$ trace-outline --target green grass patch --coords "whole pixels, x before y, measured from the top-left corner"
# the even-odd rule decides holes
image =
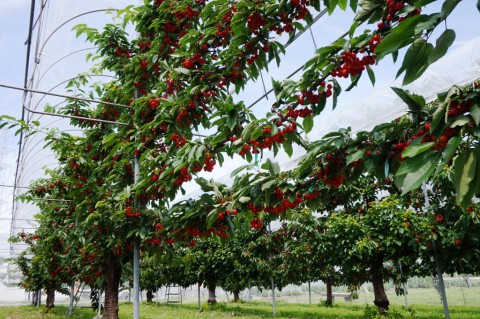
[[[191,303],[181,305],[147,304],[141,304],[141,319],[158,319],[175,318],[182,319],[205,318],[241,318],[246,319],[269,318],[278,318],[287,319],[298,318],[311,319],[315,318],[356,319],[365,319],[365,305],[340,303],[336,304],[332,307],[325,307],[318,304],[313,305],[278,302],[276,306],[277,316],[273,317],[271,304],[266,302],[244,303],[221,303],[214,307],[203,304],[201,310],[197,309],[197,304]],[[66,315],[68,306],[57,306],[54,312],[46,313],[44,309],[31,306],[1,306],[0,311],[0,318],[5,319],[62,319],[71,318]],[[443,308],[439,306],[418,305],[413,307],[415,311],[414,318],[423,319],[444,319]],[[479,318],[480,307],[470,306],[452,306],[450,309],[452,318],[461,319]],[[79,308],[74,311],[73,319],[91,319],[97,314],[91,310]],[[396,314],[393,318],[412,318],[411,314],[402,306],[392,306],[391,312]],[[132,304],[122,303],[120,307],[120,319],[126,319],[132,318]]]

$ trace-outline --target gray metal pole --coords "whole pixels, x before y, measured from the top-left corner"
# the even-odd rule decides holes
[[[273,276],[271,276],[272,295],[272,302],[273,316],[276,316],[276,302],[275,289],[275,285]]]
[[[276,306],[275,289],[275,285],[273,275],[271,277],[272,296],[272,304],[273,316],[276,316]],[[269,222],[268,227],[268,231],[271,236],[272,231],[271,230],[271,226]],[[270,260],[272,260],[272,255],[270,250],[269,252]]]
[[[448,306],[442,272],[440,263],[439,263],[436,245],[436,241],[432,238],[432,246],[434,253],[434,257],[436,264],[437,272],[437,276],[439,283],[439,288],[444,310],[444,314],[446,319],[450,319],[449,309]],[[427,210],[430,208],[429,196],[427,191],[426,184],[424,181],[422,185],[425,201],[425,206]]]
[[[467,305],[464,293],[463,288],[464,287],[460,286],[463,298],[464,302],[464,305]]]
[[[308,282],[308,286],[309,300],[309,305],[311,305],[311,284],[309,280]]]
[[[140,312],[139,308],[140,302],[139,298],[140,294],[140,276],[139,257],[140,259],[139,252],[139,242],[138,238],[134,238],[133,261],[133,288],[134,292],[133,319],[139,319]],[[140,169],[137,155],[134,158],[134,182],[136,183],[139,178]]]
[[[99,290],[98,295],[98,316],[102,315],[101,314],[101,306],[102,292],[103,291]]]
[[[139,313],[140,297],[139,276],[140,278],[139,259],[139,250],[138,239],[135,239],[134,242],[133,274],[133,291],[134,289],[133,296],[133,318],[135,319],[139,319]]]
[[[69,305],[68,316],[72,316],[73,312],[74,296],[74,283],[71,284],[70,293],[70,301]]]
[[[405,283],[403,283],[403,288],[405,300],[405,305],[407,309],[409,309],[409,305],[408,294],[407,288]]]
[[[197,294],[198,300],[198,309],[201,310],[201,284],[199,281],[198,286]]]
[[[409,307],[408,293],[406,283],[403,283],[402,285],[405,301],[405,305],[408,310]],[[401,273],[403,276],[403,272],[401,263],[399,263],[400,274]]]

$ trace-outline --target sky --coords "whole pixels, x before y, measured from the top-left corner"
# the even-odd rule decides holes
[[[31,63],[30,72],[35,72],[35,85],[42,90],[49,90],[58,85],[53,91],[60,93],[64,92],[62,82],[75,75],[89,70],[82,53],[78,53],[54,63],[60,58],[71,53],[91,46],[82,39],[76,39],[71,27],[80,22],[95,26],[99,26],[111,19],[102,12],[93,13],[81,17],[61,26],[63,22],[83,12],[115,6],[120,8],[131,3],[138,3],[138,0],[85,0],[81,1],[61,0],[47,0],[45,19],[39,24],[43,35],[40,39],[40,44],[60,25],[59,31],[55,32],[45,45],[39,45],[38,64]],[[375,68],[377,83],[373,88],[366,76],[360,82],[359,86],[349,93],[342,94],[337,109],[333,112],[329,108],[315,120],[315,127],[308,137],[311,141],[317,139],[330,130],[343,126],[374,123],[386,117],[381,106],[387,107],[393,98],[389,88],[395,81],[394,75],[399,66],[394,64],[388,58]],[[318,47],[328,44],[346,31],[353,16],[351,11],[344,12],[336,11],[333,16],[325,16],[311,28],[314,39],[308,31],[289,47],[287,54],[282,60],[282,67],[277,68],[273,63],[268,72],[263,72],[264,83],[260,80],[247,84],[245,91],[235,98],[249,105],[267,90],[271,88],[271,79],[281,80],[300,66],[315,53],[315,43]],[[0,0],[0,84],[23,86],[25,68],[26,48],[25,42],[28,34],[28,23],[30,8],[30,0]],[[452,51],[480,34],[479,14],[475,7],[474,1],[463,1],[448,20],[447,26],[456,30],[458,38],[452,47]],[[50,153],[42,149],[41,136],[36,139],[32,139],[26,146],[21,186],[28,186],[28,180],[42,175],[44,165],[55,165]],[[2,130],[0,134],[0,185],[13,185],[18,147],[18,137],[14,136],[12,131]],[[0,191],[0,255],[5,252],[5,245],[10,229],[9,219],[12,212],[11,208],[13,196],[11,188],[1,186]],[[0,88],[0,113],[19,118],[21,114],[22,92]],[[215,178],[228,183],[231,170],[246,163],[242,158],[236,157],[223,166],[216,168],[213,175],[203,175],[207,178]],[[36,96],[32,99],[32,106],[42,110],[46,103],[57,103],[58,100]],[[267,100],[263,100],[254,107],[254,112],[260,115],[271,107],[273,95]],[[66,122],[54,118],[40,117],[42,126],[53,125],[66,128]],[[21,206],[17,218],[29,218],[36,208]],[[284,153],[275,159],[280,161],[283,167],[295,166]],[[194,182],[185,186],[188,193],[194,193],[198,187]],[[373,98],[374,91],[380,92],[380,98]],[[300,154],[300,150],[296,149],[295,157]],[[438,36],[440,32],[436,32],[431,40]],[[39,8],[40,0],[37,0],[37,13]],[[442,73],[441,66],[436,72]],[[421,87],[429,86],[422,83]]]

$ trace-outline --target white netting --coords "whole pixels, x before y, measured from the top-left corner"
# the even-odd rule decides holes
[[[92,1],[37,0],[28,87],[63,94],[66,81],[80,73],[87,72],[92,64],[85,63],[85,53],[96,51],[90,43],[85,43],[83,38],[77,39],[71,29],[75,25],[81,23],[96,27],[112,22],[112,15],[106,15],[105,10],[112,8],[122,8],[130,4],[139,4],[140,0],[98,0]],[[377,80],[377,87],[371,87],[366,75],[351,92],[342,92],[337,110],[331,111],[330,105],[315,121],[315,128],[306,138],[316,140],[328,132],[343,127],[351,126],[354,131],[370,128],[379,123],[388,121],[404,113],[405,107],[389,88],[400,85],[394,78],[398,65],[394,66],[387,57],[375,69]],[[479,46],[478,31],[478,13],[470,1],[463,1],[449,19],[448,27],[458,31],[452,54],[430,67],[423,77],[406,88],[431,99],[437,93],[446,89],[453,83],[464,84],[479,77]],[[327,45],[348,30],[353,13],[338,11],[331,16],[325,15],[311,27],[315,42],[308,30],[290,45],[280,67],[272,62],[268,71],[262,72],[264,81],[259,80],[247,84],[246,89],[234,99],[244,100],[246,105],[250,105],[271,88],[271,78],[278,80],[284,79],[314,55],[315,47]],[[30,1],[26,0],[3,1],[0,5],[0,20],[3,30],[0,34],[0,44],[3,50],[1,64],[0,82],[23,87],[23,74],[25,62],[25,48],[23,44],[26,39]],[[17,186],[27,186],[34,179],[43,176],[43,167],[53,167],[56,163],[50,152],[43,149],[43,135],[38,135],[22,142],[22,149],[18,170]],[[16,138],[9,133],[0,136],[3,145],[0,151],[1,184],[13,186],[17,153]],[[11,188],[2,187],[0,191],[1,218],[0,241],[2,252],[10,247],[5,243],[11,228],[7,220],[12,218],[12,199]],[[13,211],[14,222],[11,229],[13,233],[28,227],[28,221],[37,210],[34,206],[18,203]],[[2,89],[2,113],[20,117],[22,94],[14,91],[5,93]],[[224,182],[230,182],[230,171],[240,165],[244,165],[246,161],[237,156],[206,177],[219,179]],[[67,120],[27,113],[27,120],[40,120],[42,127],[70,130]],[[28,106],[40,112],[47,103],[53,105],[64,102],[61,98],[45,97],[36,94],[27,96]],[[275,98],[271,93],[267,99],[263,99],[252,108],[261,117],[269,110]],[[280,162],[282,169],[291,169],[297,162],[282,153],[275,160]],[[191,182],[186,188],[190,196],[194,196],[198,186]],[[301,148],[295,148],[294,159],[302,154]],[[109,79],[104,77],[97,77],[101,82]],[[297,80],[301,72],[291,77]],[[18,187],[16,196],[23,190]],[[266,156],[273,159],[273,153]],[[342,87],[348,86],[344,80]]]
[[[35,4],[35,15],[27,86],[31,89],[61,94],[65,94],[66,83],[78,74],[88,72],[93,63],[86,63],[85,55],[90,52],[94,53],[96,49],[83,38],[76,38],[75,32],[71,30],[73,26],[82,23],[100,29],[107,23],[113,23],[113,14],[107,16],[106,11],[120,9],[132,4],[139,4],[139,0],[107,0],[85,1],[37,0]],[[17,138],[7,136],[2,153],[7,155],[0,157],[2,173],[2,194],[1,237],[1,253],[6,254],[10,248],[6,242],[10,233],[16,233],[24,230],[31,231],[34,226],[31,221],[33,214],[37,212],[37,207],[17,201],[12,209],[13,190],[7,186],[13,186],[18,148],[14,143]],[[6,49],[17,53],[6,68],[13,76],[0,78],[0,83],[21,87],[23,83],[23,73],[25,69],[26,48],[23,44],[28,33],[28,14],[30,10],[30,1],[15,0],[19,3],[7,5],[2,3],[0,7],[2,14],[2,28],[8,28],[16,35],[11,37],[1,37],[1,44],[6,43]],[[37,134],[23,140],[17,176],[17,188],[14,195],[18,196],[31,181],[44,176],[44,167],[52,168],[56,166],[56,162],[51,152],[43,147],[44,134]],[[72,128],[68,126],[69,120],[26,112],[25,119],[29,121],[40,121],[42,127],[47,129],[56,127],[63,130],[72,132]],[[65,99],[37,94],[27,94],[25,103],[28,108],[41,112],[47,104],[54,106],[60,105]],[[7,108],[1,108],[4,112],[19,118],[22,104],[22,93],[8,92],[7,99],[11,105]],[[106,81],[112,79],[107,76],[92,77],[94,81]],[[15,19],[11,17],[21,10],[22,14]],[[22,250],[21,246],[12,248]],[[1,63],[9,63],[3,59]],[[22,30],[21,35],[17,30]]]

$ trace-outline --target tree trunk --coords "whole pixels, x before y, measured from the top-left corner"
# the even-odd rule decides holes
[[[210,284],[212,285],[207,285],[208,293],[208,301],[207,299],[208,304],[214,304],[218,301],[216,301],[216,297],[215,293],[216,285],[214,284]]]
[[[110,253],[105,273],[105,292],[104,311],[102,319],[118,319],[118,314],[119,310],[118,305],[118,292],[122,269],[119,257],[116,256]]]
[[[237,290],[235,290],[234,292],[233,290],[234,300],[232,301],[237,302],[240,300],[239,294],[239,291]]]
[[[332,282],[331,278],[327,278],[326,281],[326,303],[324,303],[328,306],[332,306],[333,304],[332,284]]]
[[[149,290],[148,289],[146,295],[147,301],[148,303],[152,303],[153,301],[154,296],[153,291]]]
[[[380,314],[384,315],[389,308],[389,301],[387,296],[385,292],[382,271],[381,273],[381,268],[377,268],[373,273],[372,278],[372,282],[374,293],[375,298],[374,303],[377,307],[380,313]]]
[[[46,307],[47,309],[51,309],[55,307],[54,302],[55,304],[55,289],[47,289],[46,292],[47,296],[46,301]]]

